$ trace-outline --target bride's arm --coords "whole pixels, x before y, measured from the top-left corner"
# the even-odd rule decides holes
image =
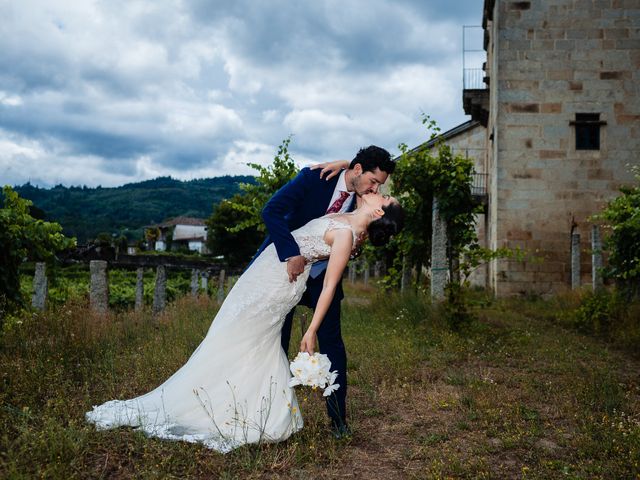
[[[338,285],[341,279],[345,268],[349,260],[353,244],[353,237],[350,229],[338,229],[328,232],[333,238],[326,238],[331,241],[331,250],[323,284],[323,288],[319,297],[313,316],[312,320],[302,340],[300,347],[300,351],[306,351],[312,355],[316,345],[317,333],[318,329],[324,318],[334,297]]]
[[[320,173],[320,178],[325,178],[323,179],[328,180],[337,175],[344,169],[348,169],[351,162],[347,160],[338,160],[331,162],[326,162],[310,166],[310,169],[313,170],[320,168],[322,169]]]

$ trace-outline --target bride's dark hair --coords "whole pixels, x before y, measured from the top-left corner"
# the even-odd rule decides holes
[[[390,239],[390,238],[400,232],[404,225],[404,210],[398,202],[394,202],[381,208],[385,212],[383,216],[376,220],[371,222],[368,227],[368,235],[370,243],[374,246],[384,246]]]

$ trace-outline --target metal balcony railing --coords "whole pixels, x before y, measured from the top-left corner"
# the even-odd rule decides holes
[[[465,68],[463,74],[463,90],[482,90],[488,88],[484,81],[485,73],[482,68]]]
[[[473,179],[471,188],[471,192],[472,196],[477,197],[487,197],[487,192],[488,174],[484,173],[473,173]]]
[[[463,80],[463,90],[485,90],[487,86],[484,81],[485,73],[482,67],[486,59],[486,53],[483,47],[484,29],[480,26],[466,25],[462,27],[462,58]]]

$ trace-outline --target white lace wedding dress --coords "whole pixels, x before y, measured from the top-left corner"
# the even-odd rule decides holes
[[[294,390],[287,386],[290,378],[289,363],[280,344],[280,333],[285,316],[299,301],[305,289],[310,263],[294,283],[289,282],[285,264],[278,259],[275,248],[271,243],[238,280],[221,307],[204,339],[186,363],[173,375],[155,390],[134,399],[109,401],[86,413],[86,419],[101,430],[124,426],[137,427],[148,435],[165,439],[200,442],[217,451],[226,452],[247,443],[282,441],[301,428],[303,423]],[[310,262],[328,257],[331,248],[322,240],[326,231],[351,226],[329,216],[313,220],[292,233],[304,257]]]

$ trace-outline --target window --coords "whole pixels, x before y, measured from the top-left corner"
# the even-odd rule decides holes
[[[576,150],[600,150],[600,128],[602,125],[606,125],[606,122],[600,120],[600,113],[576,113],[575,121],[570,122],[570,125],[575,126],[575,146]]]

